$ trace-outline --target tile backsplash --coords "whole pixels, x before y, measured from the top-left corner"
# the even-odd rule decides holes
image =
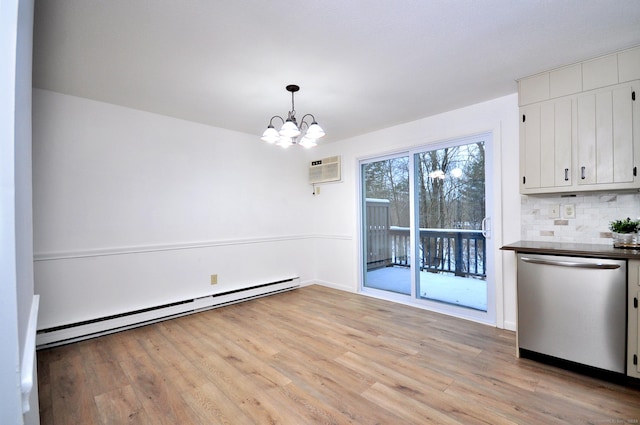
[[[522,240],[535,241],[567,242],[601,244],[612,244],[611,233],[609,229],[609,222],[618,219],[629,217],[635,220],[640,217],[640,193],[585,193],[573,195],[551,195],[521,196],[521,232]]]

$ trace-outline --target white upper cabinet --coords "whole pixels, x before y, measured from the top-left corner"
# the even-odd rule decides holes
[[[582,89],[582,68],[580,64],[569,66],[549,72],[549,97],[554,98],[579,93]]]
[[[640,179],[637,168],[640,164],[640,110],[635,99],[636,92],[640,93],[640,47],[528,77],[519,81],[520,127],[520,190],[524,194],[553,193],[606,190],[640,189]]]
[[[617,55],[610,55],[604,57],[588,61],[582,64],[582,73],[583,79],[582,86],[582,90],[586,91],[602,87],[613,85],[618,83],[618,61]]]
[[[522,106],[574,94],[640,79],[640,46],[634,48],[580,63],[571,65],[523,78],[518,81],[519,91],[519,105]]]
[[[538,103],[521,108],[520,129],[521,149],[520,153],[521,177],[521,191],[531,193],[543,193],[548,192],[554,188],[571,186],[573,180],[572,157],[572,137],[571,120],[573,107],[571,99],[562,99]]]
[[[633,117],[633,96],[634,88],[630,85],[618,85],[611,89],[600,90],[577,96],[578,165],[579,169],[579,177],[577,184],[582,185],[628,183],[633,184],[638,169],[634,170]]]
[[[519,81],[519,105],[525,105],[550,99],[550,79],[549,72],[537,75]]]
[[[635,48],[617,54],[618,62],[619,82],[622,83],[640,79],[640,48]]]

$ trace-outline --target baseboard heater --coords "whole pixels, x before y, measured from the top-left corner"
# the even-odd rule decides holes
[[[36,343],[37,349],[47,348],[79,341],[125,330],[173,318],[266,296],[291,290],[299,287],[299,277],[292,278],[256,285],[250,287],[172,303],[91,320],[39,330],[36,336]]]

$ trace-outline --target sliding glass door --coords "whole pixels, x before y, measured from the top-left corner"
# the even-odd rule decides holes
[[[363,226],[363,260],[364,266],[363,287],[400,294],[410,295],[412,282],[410,268],[410,212],[409,187],[409,155],[394,156],[365,163],[361,166]]]
[[[485,175],[485,140],[478,140],[473,142],[415,153],[415,169],[417,197],[417,218],[419,261],[418,294],[420,298],[487,312],[486,257],[486,240],[482,227],[486,216]]]
[[[488,173],[491,148],[491,134],[486,134],[413,149],[405,153],[361,161],[362,291],[389,298],[417,304],[436,310],[490,322],[495,321],[495,299],[491,277],[492,252],[487,223],[490,204]]]

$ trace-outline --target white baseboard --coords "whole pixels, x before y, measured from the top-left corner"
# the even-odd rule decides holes
[[[51,347],[91,338],[141,326],[193,313],[215,308],[294,289],[300,286],[298,276],[285,280],[257,285],[249,288],[187,300],[147,309],[65,326],[40,330],[36,336],[36,344],[38,349]]]
[[[516,322],[508,321],[504,321],[504,329],[512,331],[516,331],[517,329],[517,327]]]
[[[355,288],[330,282],[319,280],[315,280],[314,283],[316,284],[334,289],[340,290],[353,293],[357,292]]]

